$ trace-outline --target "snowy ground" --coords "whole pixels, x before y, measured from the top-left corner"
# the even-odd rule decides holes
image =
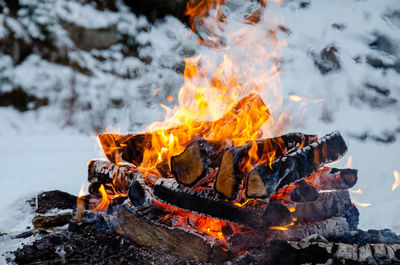
[[[282,52],[281,74],[283,105],[292,111],[293,121],[286,131],[300,131],[322,135],[334,130],[340,130],[349,146],[349,153],[338,163],[337,167],[344,167],[351,155],[353,167],[359,169],[359,180],[353,190],[362,189],[362,194],[352,193],[352,198],[359,203],[370,203],[369,207],[360,207],[360,229],[378,229],[389,228],[400,234],[399,214],[400,200],[400,188],[391,191],[394,170],[400,170],[400,140],[385,143],[375,140],[390,135],[399,138],[400,126],[400,73],[392,66],[400,61],[400,48],[398,44],[400,33],[400,4],[397,0],[389,1],[336,1],[322,0],[313,2],[305,8],[299,8],[299,1],[287,1],[279,8],[283,24],[293,32],[286,38],[287,45]],[[117,44],[111,51],[75,52],[80,63],[87,63],[94,75],[90,77],[74,73],[65,67],[46,62],[35,55],[27,58],[23,64],[12,70],[9,76],[24,87],[30,87],[33,94],[38,85],[43,85],[38,95],[49,94],[54,105],[34,111],[29,111],[22,114],[9,108],[0,108],[0,185],[2,189],[0,196],[0,232],[22,232],[30,223],[33,214],[23,205],[23,201],[41,191],[58,189],[77,194],[82,184],[86,182],[88,161],[99,156],[94,135],[90,136],[93,118],[103,113],[103,122],[120,126],[123,131],[135,129],[142,123],[148,123],[160,115],[158,105],[168,94],[177,95],[177,89],[182,83],[182,76],[172,70],[188,49],[203,50],[177,19],[169,18],[165,23],[152,27],[150,31],[138,33],[138,41],[151,42],[152,46],[143,49],[140,54],[153,57],[152,64],[145,64],[136,59],[122,58]],[[63,97],[51,91],[51,86],[73,87],[78,90],[78,107],[92,100],[93,112],[80,110],[72,115],[72,127],[65,127],[65,118],[68,114],[62,106]],[[321,50],[330,45],[337,47],[340,68],[326,74],[321,74],[313,61]],[[123,13],[121,17],[106,13],[106,17],[126,27],[127,22],[143,26],[146,22],[137,22],[133,15]],[[130,71],[137,68],[143,69],[137,78],[127,79],[111,74],[123,70]],[[110,96],[130,102],[122,108],[113,108],[104,100]],[[391,95],[384,96],[365,87],[367,83],[387,89]],[[369,65],[367,57],[379,58],[386,66],[376,68]],[[13,247],[0,237],[0,253]],[[288,100],[291,93],[301,97],[300,103]],[[94,53],[106,57],[105,63],[95,60]],[[154,89],[162,87],[163,94],[154,96]],[[360,140],[354,137],[366,135],[365,140]],[[386,44],[379,36],[385,36],[388,40]],[[57,12],[63,11],[60,4]],[[378,44],[372,45],[376,39]]]

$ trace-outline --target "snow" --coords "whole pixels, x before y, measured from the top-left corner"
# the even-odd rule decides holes
[[[47,96],[51,104],[38,110],[20,113],[10,108],[0,108],[0,186],[4,188],[0,194],[0,231],[15,233],[24,231],[34,214],[22,203],[41,191],[59,189],[76,195],[87,176],[87,161],[100,155],[93,132],[108,125],[123,132],[141,131],[141,126],[163,117],[159,103],[172,107],[178,101],[166,102],[166,95],[172,95],[176,98],[183,81],[182,74],[176,70],[183,62],[184,57],[203,54],[202,61],[221,62],[225,53],[244,70],[254,61],[251,81],[259,82],[262,94],[273,115],[279,115],[283,111],[290,111],[290,124],[283,132],[298,131],[322,135],[339,129],[349,146],[349,153],[334,166],[344,167],[351,155],[354,168],[359,169],[359,180],[353,190],[362,189],[362,194],[350,194],[354,200],[361,203],[371,203],[370,207],[360,207],[360,229],[378,229],[389,228],[399,233],[400,188],[391,191],[394,170],[400,170],[400,140],[389,143],[379,143],[368,138],[363,142],[353,136],[365,134],[381,136],[387,133],[400,136],[400,73],[393,68],[377,69],[367,63],[367,56],[373,56],[390,65],[400,61],[400,5],[398,0],[376,1],[323,0],[311,2],[306,8],[299,8],[300,1],[286,1],[280,6],[274,4],[268,5],[264,18],[259,25],[254,26],[233,21],[224,25],[224,31],[216,29],[229,45],[230,49],[213,49],[197,44],[197,36],[175,18],[169,17],[151,26],[142,16],[138,18],[122,7],[120,12],[100,12],[90,5],[82,5],[77,2],[58,0],[53,11],[50,3],[43,3],[32,15],[22,14],[20,20],[31,37],[42,34],[31,17],[41,17],[37,23],[56,23],[51,27],[55,36],[60,39],[60,47],[67,47],[69,59],[90,70],[93,75],[85,75],[65,66],[44,60],[38,55],[32,54],[19,65],[13,66],[10,57],[0,56],[0,87],[0,91],[8,91],[13,83],[38,96]],[[82,51],[76,48],[63,28],[55,22],[58,17],[88,28],[99,28],[116,23],[119,34],[127,36],[141,45],[138,56],[125,56],[123,45],[117,44],[105,50]],[[282,98],[269,94],[270,83],[259,81],[271,65],[270,61],[257,58],[255,42],[269,48],[270,41],[264,38],[266,29],[272,28],[281,23],[292,31],[288,36],[279,35],[279,41],[288,45],[276,53],[281,59],[280,80],[275,80],[271,72],[271,80],[280,89]],[[318,56],[321,50],[330,45],[337,47],[340,69],[325,75],[321,74],[313,61],[313,56]],[[366,82],[390,90],[390,96],[398,102],[376,107],[370,105],[387,98],[365,88]],[[398,45],[391,49],[381,50],[369,45],[382,34]],[[229,17],[238,20],[246,9],[240,9],[240,1],[235,0]],[[370,104],[360,99],[362,92],[372,97]],[[0,252],[4,251],[8,241],[0,237]],[[293,94],[301,97],[301,102],[293,102],[288,97]],[[13,28],[25,36],[25,31],[16,23]],[[115,106],[109,99],[122,100],[122,106]],[[70,105],[66,104],[75,94],[77,100]],[[0,25],[0,35],[8,31]],[[245,34],[237,30],[253,29]],[[11,249],[21,243],[13,241]],[[227,34],[236,34],[234,38],[228,38]],[[0,22],[6,20],[0,15]],[[243,42],[235,42],[240,37]]]

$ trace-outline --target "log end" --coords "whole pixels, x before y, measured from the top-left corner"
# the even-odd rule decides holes
[[[316,201],[319,198],[319,194],[317,190],[312,186],[308,184],[304,181],[299,181],[301,182],[298,182],[295,188],[292,193],[291,192],[290,198],[293,202],[300,203]]]
[[[204,175],[204,166],[202,161],[199,143],[196,141],[187,146],[184,151],[180,154],[176,156],[171,157],[171,169],[172,173],[175,177],[178,183],[180,183],[184,185],[191,186],[199,179]]]
[[[252,170],[249,174],[247,183],[246,194],[248,198],[263,198],[267,196],[267,192],[266,190],[261,176],[259,175],[257,170]]]
[[[235,197],[237,189],[240,180],[235,176],[234,163],[234,155],[229,151],[224,151],[222,157],[220,167],[216,177],[215,188],[216,190],[227,198],[232,199]]]

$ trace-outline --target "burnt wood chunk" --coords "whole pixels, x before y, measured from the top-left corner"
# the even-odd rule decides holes
[[[189,186],[193,186],[197,182],[203,178],[208,174],[210,169],[213,169],[217,167],[220,160],[220,154],[219,150],[223,147],[219,143],[209,142],[205,140],[199,140],[195,141],[188,145],[182,153],[176,156],[171,157],[171,171],[174,176],[179,183]]]
[[[73,217],[72,213],[63,213],[61,214],[48,216],[44,216],[40,215],[33,218],[32,223],[35,228],[44,228],[44,229],[53,227],[57,227],[62,226],[69,223],[73,218]]]
[[[319,194],[317,190],[312,186],[308,184],[303,180],[304,181],[299,181],[296,185],[290,196],[291,201],[298,203],[302,203],[315,201],[319,198]]]
[[[143,178],[143,173],[136,170],[133,166],[129,165],[117,165],[108,161],[100,160],[90,160],[88,168],[88,179],[89,183],[93,184],[89,191],[90,193],[97,192],[101,184],[111,184],[117,193],[127,193],[130,185],[133,181],[139,178]]]
[[[313,174],[309,177],[305,179],[306,182],[314,186],[318,190],[340,190],[352,188],[356,183],[358,179],[357,174],[358,171],[355,169],[344,169],[330,168],[326,167],[321,169],[320,169]]]
[[[125,202],[120,208],[118,212],[118,220],[120,229],[117,232],[129,237],[137,244],[144,247],[149,247],[156,249],[160,248],[168,250],[173,254],[181,256],[194,261],[206,263],[221,264],[226,261],[233,259],[237,254],[226,249],[224,242],[218,239],[208,237],[194,231],[190,231],[184,228],[177,226],[168,226],[152,220],[151,216],[157,216],[160,210],[155,207],[151,207],[145,214],[136,210],[134,206]]]
[[[297,204],[295,210],[292,214],[297,220],[299,222],[311,222],[320,221],[328,218],[335,217],[345,217],[349,224],[350,229],[354,230],[357,228],[358,222],[359,213],[356,207],[352,204],[350,196],[348,190],[337,190],[339,191],[324,192],[320,192],[318,200],[311,202],[307,203]]]
[[[257,166],[249,173],[246,193],[249,198],[268,197],[274,194],[286,186],[298,181],[302,180],[312,174],[324,164],[335,161],[341,157],[347,150],[347,147],[342,137],[338,131],[331,133],[303,148],[294,150],[283,156],[276,159],[271,163]],[[263,183],[264,190],[255,184]]]
[[[182,185],[171,179],[159,179],[154,186],[154,195],[162,201],[183,209],[200,213],[208,216],[225,220],[237,223],[259,231],[265,231],[271,226],[281,226],[288,225],[291,221],[291,216],[289,210],[283,205],[277,201],[273,200],[266,202],[259,201],[257,205],[253,206],[238,206],[226,200],[212,189],[193,190]]]

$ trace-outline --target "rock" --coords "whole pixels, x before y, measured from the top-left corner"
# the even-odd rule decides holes
[[[328,73],[340,70],[341,66],[338,57],[337,52],[338,54],[338,49],[334,46],[328,46],[321,51],[319,55],[312,54],[314,58],[314,63],[318,68],[323,75],[327,74]]]

